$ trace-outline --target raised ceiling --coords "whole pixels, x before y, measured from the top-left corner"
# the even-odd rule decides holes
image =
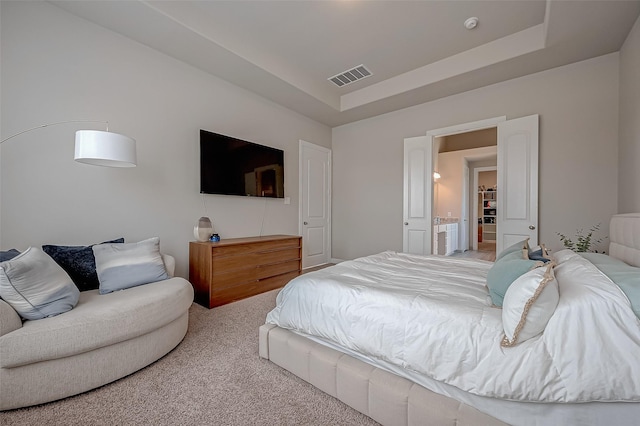
[[[640,1],[551,0],[445,1],[268,1],[65,1],[51,2],[71,13],[96,23],[332,127],[536,72],[618,51],[640,13]],[[363,63],[374,75],[343,87],[336,87],[328,78]],[[473,15],[480,20],[474,30],[464,28],[464,21]]]

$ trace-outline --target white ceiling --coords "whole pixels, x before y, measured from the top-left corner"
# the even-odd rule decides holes
[[[618,51],[640,13],[640,1],[585,0],[407,1],[350,1],[346,0],[296,1],[69,1],[51,2],[66,10],[256,93],[329,126],[336,126],[547,69]],[[367,66],[374,75],[339,89],[327,78],[361,64]],[[468,31],[462,23],[472,15],[480,19],[477,28]]]

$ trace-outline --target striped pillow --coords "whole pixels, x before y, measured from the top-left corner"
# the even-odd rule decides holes
[[[136,243],[104,244],[96,245],[92,247],[96,263],[96,270],[99,282],[99,294],[106,294],[111,292],[162,280],[169,279],[159,248],[159,237],[155,237]]]

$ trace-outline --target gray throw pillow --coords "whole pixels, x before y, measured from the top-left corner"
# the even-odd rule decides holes
[[[22,318],[29,320],[35,320],[53,316],[69,311],[76,305],[79,299],[79,291],[65,271],[45,253],[38,248],[30,247],[24,252],[10,260],[0,263],[0,297],[13,307]]]
[[[0,262],[3,262],[11,259],[15,257],[21,253],[18,250],[14,249],[10,249],[6,251],[0,251]]]
[[[99,292],[103,294],[153,282],[169,279],[159,248],[159,238],[155,237],[137,243],[123,244],[103,244],[92,246],[96,263],[96,270],[100,285]]]
[[[80,291],[87,291],[99,288],[99,282],[97,277],[95,260],[92,248],[92,245],[86,246],[70,246],[42,245],[42,250],[54,259],[69,275]],[[124,243],[124,238],[120,238],[115,240],[105,242],[100,244],[115,243]]]

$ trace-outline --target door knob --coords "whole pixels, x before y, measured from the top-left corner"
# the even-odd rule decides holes
[[[530,225],[529,228],[530,230],[534,230],[537,228],[533,225]]]
[[[304,225],[308,225],[308,222],[304,221],[303,223]]]
[[[409,225],[409,223],[408,222],[404,222],[404,225]]]

